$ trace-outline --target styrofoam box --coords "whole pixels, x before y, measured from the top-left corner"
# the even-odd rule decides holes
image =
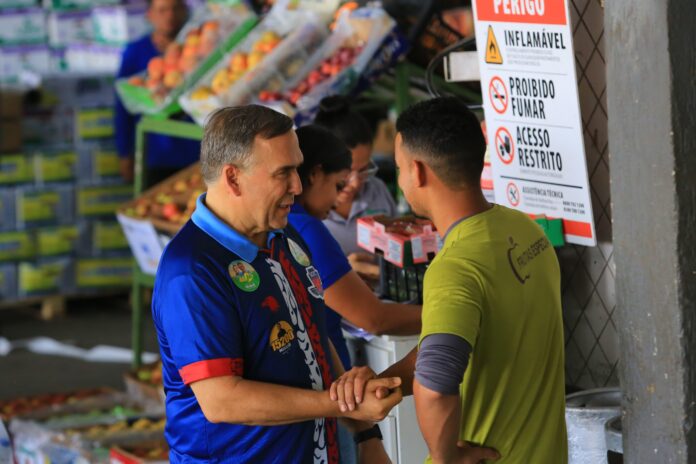
[[[152,29],[146,18],[147,5],[143,2],[134,4],[94,8],[92,13],[95,37],[95,41],[108,44],[124,45],[143,36]]]
[[[15,9],[0,10],[0,44],[6,45],[23,44],[34,44],[46,42],[47,31],[46,27],[45,12],[40,8],[21,8]]]
[[[66,47],[65,54],[65,62],[66,70],[72,72],[80,72],[111,73],[115,74],[118,70],[121,61],[122,47],[117,45],[97,44],[73,44]]]
[[[93,39],[93,33],[92,14],[90,9],[80,9],[82,10],[62,11],[53,11],[48,14],[48,19],[47,24],[49,44],[55,47],[63,47],[71,44],[89,42]]]
[[[40,74],[52,71],[52,62],[49,47],[46,45],[13,45],[13,46],[0,46],[0,81],[17,81],[23,71],[32,71]]]

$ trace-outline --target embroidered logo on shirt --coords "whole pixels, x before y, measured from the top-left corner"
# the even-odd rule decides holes
[[[323,285],[319,273],[314,266],[310,266],[306,268],[306,274],[308,278],[312,284],[312,286],[308,287],[308,292],[315,298],[319,299],[323,299]]]
[[[286,353],[290,348],[290,344],[295,337],[292,326],[287,321],[280,321],[274,325],[271,331],[269,343],[274,352],[278,351],[282,354]]]
[[[529,264],[539,255],[550,247],[550,243],[546,237],[542,237],[533,243],[526,249],[520,252],[515,250],[518,245],[512,237],[508,237],[510,247],[507,252],[508,260],[513,273],[519,282],[523,285],[531,276],[530,274],[526,269]]]
[[[244,261],[237,260],[230,263],[228,267],[228,271],[235,285],[240,289],[246,292],[253,292],[260,286],[260,279],[259,275],[253,267],[252,265]]]
[[[296,242],[291,239],[288,239],[288,243],[290,251],[294,259],[302,266],[306,267],[310,265],[310,261],[308,256],[300,246]]]

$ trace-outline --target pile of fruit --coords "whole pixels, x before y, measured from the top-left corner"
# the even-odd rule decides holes
[[[181,84],[186,76],[194,70],[200,62],[214,50],[221,38],[219,22],[210,19],[198,27],[192,29],[187,33],[183,44],[176,42],[169,45],[162,57],[155,57],[150,60],[147,67],[147,72],[145,76],[135,76],[129,79],[130,85],[147,87],[155,98],[163,98],[173,89]]]
[[[162,366],[161,362],[156,362],[158,363],[143,366],[138,369],[133,375],[140,381],[149,384],[153,386],[162,386]]]
[[[340,48],[331,56],[325,59],[298,84],[292,89],[282,94],[278,92],[263,91],[259,93],[258,97],[261,102],[272,102],[284,99],[296,107],[300,98],[311,91],[314,87],[327,80],[339,74],[353,63],[362,50],[362,46],[349,46],[345,45]]]
[[[237,82],[244,74],[253,69],[271,52],[281,43],[282,39],[276,32],[269,30],[263,33],[254,43],[248,53],[242,51],[238,51],[232,54],[227,62],[227,66],[223,67],[216,71],[209,86],[200,86],[191,93],[191,100],[205,100],[213,96],[220,96],[226,94],[229,88]]]
[[[200,173],[194,172],[186,179],[180,178],[171,183],[167,184],[159,191],[152,195],[147,195],[136,199],[134,203],[122,212],[127,216],[141,219],[148,218],[180,225],[184,224],[191,216],[195,207],[197,198],[204,192],[205,188]]]
[[[81,400],[105,394],[107,391],[100,389],[94,389],[92,390],[84,390],[76,392],[66,393],[47,394],[30,397],[23,397],[4,401],[0,401],[0,418],[8,420],[15,416],[21,415],[49,407],[53,407],[65,404],[73,404]]]
[[[166,418],[158,419],[141,418],[134,421],[121,420],[112,424],[106,425],[95,425],[87,428],[75,429],[71,429],[64,431],[65,435],[69,437],[76,436],[84,437],[86,439],[96,441],[107,439],[115,435],[129,434],[137,432],[150,432],[163,431],[166,423]]]

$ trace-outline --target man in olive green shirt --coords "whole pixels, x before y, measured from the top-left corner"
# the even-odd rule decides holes
[[[564,413],[564,341],[560,295],[560,270],[554,250],[540,228],[523,213],[488,203],[481,192],[480,181],[485,145],[476,117],[459,101],[453,98],[441,98],[420,103],[406,110],[397,121],[396,162],[399,169],[399,184],[414,212],[430,218],[443,236],[444,244],[426,272],[424,284],[423,325],[418,348],[381,375],[402,376],[404,388],[412,384],[419,425],[430,452],[427,462],[477,463],[487,458],[502,463],[537,464],[567,464],[567,443]],[[348,409],[359,407],[365,379],[374,375],[370,370],[357,368],[332,385],[332,396]]]

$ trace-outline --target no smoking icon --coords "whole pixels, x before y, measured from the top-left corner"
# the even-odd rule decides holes
[[[489,83],[489,98],[492,106],[495,111],[500,114],[503,114],[507,109],[509,101],[509,97],[507,89],[502,79],[498,76],[494,76]]]
[[[507,198],[509,202],[513,207],[517,207],[520,203],[521,197],[519,190],[515,183],[509,182],[506,188],[506,192]]]
[[[505,127],[501,127],[496,131],[495,138],[495,147],[497,155],[502,162],[507,165],[513,162],[514,156],[514,143],[510,133]]]

